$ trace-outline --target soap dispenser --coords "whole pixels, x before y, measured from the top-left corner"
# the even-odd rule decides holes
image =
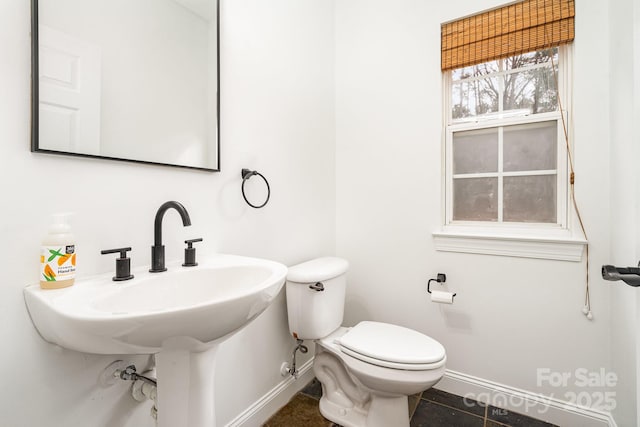
[[[47,236],[43,239],[42,243],[40,265],[40,286],[44,289],[57,289],[67,287],[73,285],[75,280],[76,264],[76,253],[75,240],[68,221],[70,214],[55,214]]]

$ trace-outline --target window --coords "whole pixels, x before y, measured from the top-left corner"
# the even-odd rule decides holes
[[[560,59],[558,47],[510,57],[452,70],[445,77],[447,90],[446,163],[447,224],[474,222],[499,224],[529,223],[566,228],[566,152],[562,119],[558,106],[557,75],[568,67]]]
[[[564,125],[568,123],[570,107],[571,43],[574,38],[575,0],[523,0],[441,25],[441,64],[444,80],[444,141],[445,145],[444,214],[443,229],[433,232],[436,249],[440,250],[564,260],[580,261],[586,240],[572,230],[572,213],[569,209],[569,169]]]

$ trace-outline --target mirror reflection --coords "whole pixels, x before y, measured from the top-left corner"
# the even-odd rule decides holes
[[[37,151],[146,162],[211,170],[219,170],[218,111],[218,1],[211,0],[34,0],[34,75],[38,75],[38,87],[34,89],[34,126],[32,150]]]

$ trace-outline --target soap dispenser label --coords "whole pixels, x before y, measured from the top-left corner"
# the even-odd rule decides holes
[[[41,256],[42,275],[41,280],[49,282],[53,282],[69,280],[75,278],[76,262],[75,245],[57,245],[55,246],[43,246]]]

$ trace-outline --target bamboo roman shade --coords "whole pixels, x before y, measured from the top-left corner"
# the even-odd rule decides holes
[[[574,39],[575,0],[525,0],[520,2],[441,25],[441,48],[442,52],[441,65],[443,71],[481,63],[505,57],[555,46],[570,42]]]

